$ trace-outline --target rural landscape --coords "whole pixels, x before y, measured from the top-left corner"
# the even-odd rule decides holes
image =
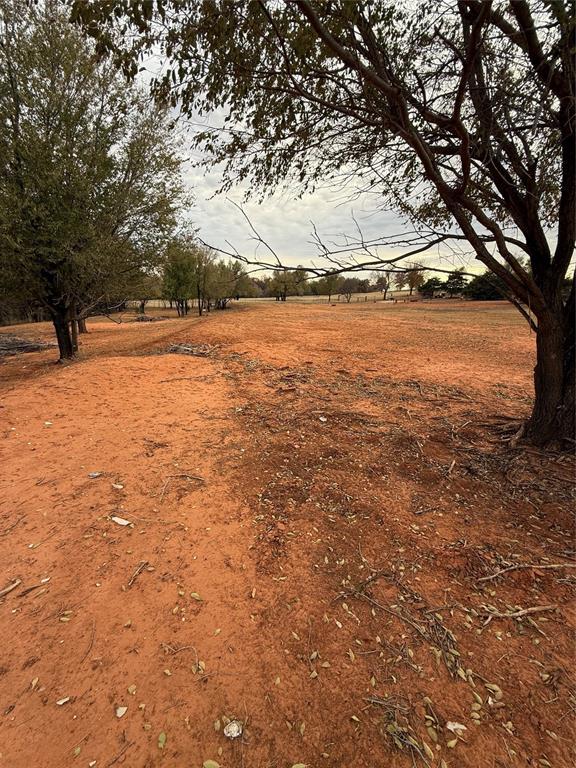
[[[571,3],[542,0],[349,1],[0,0],[0,622],[0,768],[322,768],[505,768],[569,768],[576,759],[574,344],[576,204],[575,13]]]

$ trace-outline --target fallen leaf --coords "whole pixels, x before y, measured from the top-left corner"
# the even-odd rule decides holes
[[[220,764],[217,762],[213,760],[205,760],[203,764],[203,768],[220,768]]]
[[[468,730],[466,726],[458,722],[448,721],[446,724],[446,728],[454,733],[458,735],[460,732]]]
[[[126,713],[129,707],[125,706],[120,706],[116,708],[116,714],[117,718],[119,718],[123,717]]]
[[[163,750],[165,746],[167,741],[167,736],[165,732],[161,732],[158,737],[158,748]]]
[[[458,739],[452,739],[454,740],[447,741],[447,743],[446,744],[448,748],[454,748],[458,742]]]
[[[127,520],[123,518],[116,516],[111,516],[111,520],[115,523],[121,526],[126,526],[130,525],[130,521]]]
[[[198,593],[194,592],[193,592],[189,595],[195,600],[201,602],[203,601],[203,599]]]
[[[71,698],[70,696],[66,697],[56,701],[57,706],[61,706],[69,702]]]

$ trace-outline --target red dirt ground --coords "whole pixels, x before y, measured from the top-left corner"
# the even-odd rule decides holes
[[[529,409],[534,339],[507,306],[440,303],[432,305],[321,306],[272,303],[234,309],[205,318],[116,325],[104,320],[90,323],[77,364],[54,366],[54,350],[11,357],[1,363],[0,590],[22,581],[0,599],[0,768],[60,768],[64,766],[198,768],[211,759],[223,768],[364,767],[425,765],[473,768],[505,766],[568,767],[574,763],[574,599],[573,458],[509,445],[506,439]],[[173,341],[210,346],[206,357],[167,354]],[[48,325],[3,329],[31,339],[50,336]],[[243,721],[243,738],[231,741],[222,734],[227,717]],[[497,615],[534,608],[542,609],[510,618]],[[130,521],[129,527],[116,524],[113,515]]]

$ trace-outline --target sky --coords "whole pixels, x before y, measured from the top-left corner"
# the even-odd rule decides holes
[[[314,224],[325,243],[342,242],[344,233],[357,234],[355,219],[366,240],[402,233],[408,228],[394,211],[376,210],[373,195],[352,200],[340,189],[324,188],[297,198],[295,192],[279,191],[260,202],[255,199],[244,200],[246,188],[235,187],[225,194],[217,194],[221,179],[221,170],[217,168],[206,169],[194,167],[193,162],[199,158],[190,153],[190,160],[186,165],[184,176],[185,183],[194,196],[194,204],[190,212],[190,217],[202,240],[210,246],[228,251],[236,250],[250,259],[274,260],[267,248],[255,242],[249,224],[235,204],[240,205],[261,237],[274,249],[283,262],[291,266],[328,265],[319,256],[319,252],[312,240]],[[449,269],[463,267],[475,273],[484,270],[462,254],[446,250],[435,250],[417,257],[419,263]],[[379,254],[385,257],[401,255],[402,251],[397,248],[381,248]]]

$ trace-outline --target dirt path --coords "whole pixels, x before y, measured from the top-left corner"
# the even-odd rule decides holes
[[[575,686],[571,679],[574,569],[516,569],[496,579],[478,580],[518,563],[573,564],[570,488],[572,465],[565,457],[503,448],[499,417],[519,417],[527,412],[533,340],[506,308],[325,307],[269,305],[217,314],[200,323],[190,319],[134,327],[93,324],[79,363],[63,368],[50,365],[51,351],[13,358],[0,367],[1,414],[0,547],[3,587],[22,582],[0,599],[3,645],[0,654],[0,767],[125,766],[199,766],[212,759],[224,768],[409,766],[413,763],[455,766],[570,766]],[[208,358],[160,354],[174,340],[212,346]],[[221,732],[228,717],[244,722],[244,738],[232,742]],[[510,620],[489,615],[542,606],[557,606]]]

